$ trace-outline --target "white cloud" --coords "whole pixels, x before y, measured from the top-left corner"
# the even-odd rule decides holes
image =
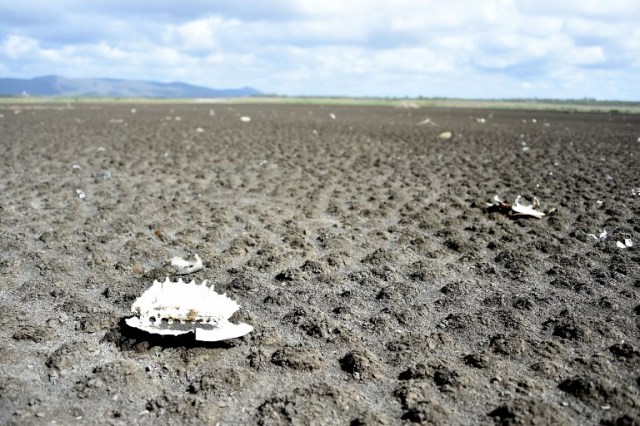
[[[568,51],[565,56],[567,64],[584,65],[592,65],[604,62],[605,57],[604,53],[601,47],[597,46],[583,47],[576,47]]]
[[[11,59],[18,59],[25,56],[28,56],[39,50],[39,42],[31,38],[18,35],[10,35],[5,39],[0,47],[0,51],[4,55]]]
[[[232,32],[241,26],[241,22],[236,20],[226,20],[222,18],[213,16],[205,19],[199,19],[179,25],[170,25],[166,31],[165,40],[171,43],[177,43],[178,46],[188,51],[204,51],[221,48],[220,41],[221,35],[228,32]]]
[[[640,2],[633,0],[612,0],[605,2],[590,0],[487,0],[479,3],[462,0],[357,0],[351,1],[273,0],[251,5],[230,0],[221,0],[213,4],[204,0],[184,0],[178,5],[145,1],[132,3],[119,0],[87,2],[64,0],[50,21],[29,18],[31,12],[45,7],[43,0],[24,0],[7,13],[7,6],[0,6],[0,73],[15,76],[50,74],[144,78],[167,81],[179,79],[215,87],[253,85],[270,93],[301,94],[484,96],[491,97],[511,96],[612,97],[614,93],[640,100],[640,87],[630,81],[640,66],[640,29]],[[84,23],[70,30],[70,22]],[[611,79],[612,84],[604,84],[601,79]]]

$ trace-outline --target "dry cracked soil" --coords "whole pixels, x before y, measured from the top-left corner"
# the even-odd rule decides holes
[[[137,424],[382,425],[409,424],[459,425],[640,424],[640,165],[640,116],[623,114],[340,106],[218,104],[3,104],[0,113],[0,424],[126,425]],[[159,337],[126,327],[131,304],[156,279],[177,279],[167,262],[174,256],[190,257],[198,253],[206,268],[186,277],[198,281],[206,279],[241,305],[233,320],[251,323],[256,329],[244,338],[214,343],[195,342],[193,336]],[[510,203],[520,194],[524,203],[540,200],[541,219],[511,216],[505,209],[487,208],[495,194]],[[450,139],[438,138],[445,130],[453,133]],[[627,238],[634,246],[618,247]]]

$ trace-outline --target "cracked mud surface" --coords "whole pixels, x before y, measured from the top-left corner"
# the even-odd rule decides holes
[[[408,109],[373,107],[218,105],[134,105],[93,105],[3,105],[0,124],[0,423],[5,424],[289,424],[632,424],[640,421],[640,195],[640,115],[513,111]],[[131,303],[154,281],[172,273],[167,263],[174,256],[190,256],[200,254],[206,267],[186,278],[208,281],[238,301],[242,308],[233,320],[251,323],[256,330],[244,338],[213,344],[196,343],[191,336],[175,338],[145,335],[124,325]],[[536,196],[546,217],[516,220],[485,208],[496,193],[510,203],[520,194],[530,204]],[[636,245],[622,250],[615,243],[630,237]],[[603,229],[609,231],[607,240],[594,239]],[[437,138],[444,131],[454,132],[451,140]],[[417,125],[427,117],[438,125]]]

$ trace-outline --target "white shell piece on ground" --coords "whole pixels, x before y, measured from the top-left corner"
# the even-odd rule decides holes
[[[442,140],[448,140],[452,138],[453,136],[452,132],[448,131],[444,132],[443,132],[438,135],[438,138]]]
[[[533,204],[528,206],[520,203],[521,196],[518,196],[515,201],[511,208],[514,212],[520,215],[525,215],[540,218],[544,217],[545,213],[535,210],[535,208],[539,207],[539,202],[537,198],[534,198]]]
[[[633,246],[633,242],[630,238],[624,240],[624,243],[619,241],[616,243],[617,247],[622,249],[631,247]]]
[[[191,262],[184,259],[176,256],[171,259],[171,264],[177,268],[176,275],[183,275],[192,273],[203,269],[203,263],[201,259],[198,254],[195,254],[195,262]]]
[[[430,125],[434,126],[437,124],[428,117],[423,120],[417,123],[417,125]]]
[[[131,310],[136,316],[126,319],[126,325],[154,334],[175,336],[188,333],[195,332],[195,339],[201,341],[217,341],[240,337],[252,331],[253,327],[245,323],[235,324],[228,322],[229,318],[239,309],[239,305],[224,294],[215,293],[213,286],[208,288],[206,279],[200,285],[194,282],[186,283],[181,279],[176,282],[172,282],[167,278],[164,282],[154,281],[153,285],[148,289],[133,303]]]
[[[239,119],[243,122],[249,122],[251,121],[251,117],[247,116],[243,116]]]
[[[524,205],[520,203],[522,197],[518,196],[512,205],[501,200],[499,196],[495,195],[493,199],[493,203],[486,203],[486,207],[490,209],[495,209],[511,217],[528,216],[537,218],[541,218],[545,216],[543,212],[536,210],[540,206],[539,200],[535,197],[532,205]],[[550,212],[556,209],[551,209]]]
[[[590,236],[596,240],[604,241],[605,240],[608,238],[608,232],[605,230],[604,230],[599,234],[599,236],[594,235],[596,234],[588,234],[588,236]]]

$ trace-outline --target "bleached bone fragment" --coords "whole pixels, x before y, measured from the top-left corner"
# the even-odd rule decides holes
[[[184,275],[192,273],[203,269],[203,263],[201,259],[198,254],[195,254],[195,262],[188,261],[180,257],[173,257],[171,260],[171,265],[177,268],[176,275]]]
[[[633,241],[629,238],[628,238],[624,240],[624,243],[619,241],[616,242],[617,247],[623,249],[629,248],[633,246]]]
[[[597,236],[593,234],[588,234],[588,236],[590,236],[596,240],[602,241],[606,240],[608,236],[608,232],[605,230],[604,230],[598,235],[600,236]]]
[[[136,315],[125,320],[127,325],[153,334],[176,336],[193,332],[197,341],[217,341],[240,337],[252,331],[253,327],[245,323],[235,324],[229,322],[229,318],[239,309],[239,305],[224,294],[215,293],[213,286],[208,288],[206,279],[200,284],[196,284],[194,280],[187,284],[181,279],[176,282],[171,282],[168,277],[164,282],[154,281],[151,287],[144,292],[132,305],[131,312]]]
[[[543,212],[536,210],[539,206],[539,200],[535,197],[532,205],[524,205],[520,203],[521,196],[518,196],[512,205],[501,200],[498,195],[495,195],[493,199],[494,203],[486,203],[487,210],[492,211],[497,211],[510,217],[527,216],[539,218],[546,216]]]
[[[539,200],[534,197],[533,205],[525,205],[520,203],[521,196],[518,196],[515,201],[511,208],[516,214],[520,215],[533,216],[531,217],[541,218],[545,216],[545,213],[535,210],[535,209],[539,207]]]
[[[437,124],[428,117],[423,120],[417,123],[417,125],[430,125],[434,126]]]
[[[243,116],[239,119],[243,122],[246,122],[247,123],[251,121],[251,117],[247,116]]]
[[[442,140],[449,140],[453,137],[453,133],[449,131],[445,131],[447,132],[443,132],[438,135],[438,138]]]

